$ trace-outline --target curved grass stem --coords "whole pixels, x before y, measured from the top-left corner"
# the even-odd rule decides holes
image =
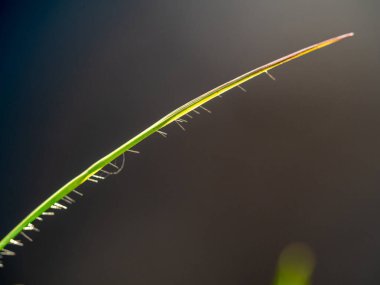
[[[42,203],[27,216],[4,237],[0,242],[0,252],[13,240],[29,225],[50,209],[54,205],[65,197],[79,186],[88,180],[117,158],[151,135],[157,132],[164,133],[159,130],[175,121],[192,111],[218,96],[235,87],[236,87],[257,76],[290,61],[314,51],[347,38],[353,36],[353,33],[348,33],[321,42],[292,53],[246,73],[211,90],[190,101],[182,106],[176,109],[131,139],[119,147],[97,161],[77,176],[64,185]]]

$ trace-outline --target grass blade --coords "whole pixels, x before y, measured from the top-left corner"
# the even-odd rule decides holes
[[[161,129],[192,111],[196,112],[196,108],[200,107],[207,102],[233,88],[237,87],[247,81],[259,75],[290,61],[354,35],[350,33],[332,38],[305,48],[278,59],[244,74],[213,89],[192,100],[168,114],[158,121],[110,153],[103,157],[93,164],[80,174],[71,180],[43,202],[6,235],[0,242],[0,251],[2,250],[18,236],[23,230],[29,226],[36,220],[42,220],[41,215],[47,216],[55,214],[49,210],[53,206],[63,208],[58,202],[65,198],[69,193],[73,192],[78,193],[75,189],[82,184],[90,179],[106,166],[136,145],[148,137],[157,132],[165,134]]]

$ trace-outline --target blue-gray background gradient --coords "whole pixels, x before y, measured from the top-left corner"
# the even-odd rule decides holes
[[[309,244],[317,257],[317,265],[312,284],[380,284],[380,150],[380,91],[378,78],[380,70],[380,4],[378,0],[188,1],[67,1],[2,1],[0,19],[0,147],[0,236],[4,235],[45,198],[93,162],[184,102],[246,71],[312,43],[353,30],[355,37],[291,63],[274,71],[277,81],[261,76],[247,84],[248,94],[235,90],[208,105],[214,114],[205,113],[193,119],[185,132],[174,126],[167,127],[168,139],[154,136],[139,146],[140,156],[129,155],[125,172],[98,185],[85,184],[85,196],[66,212],[47,219],[40,227],[41,233],[33,235],[35,242],[17,250],[17,257],[4,260],[6,267],[0,271],[0,284],[216,284],[271,284],[278,255],[288,243],[299,241]]]

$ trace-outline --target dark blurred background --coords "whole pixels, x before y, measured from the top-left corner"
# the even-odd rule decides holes
[[[242,73],[308,45],[347,32],[355,32],[355,37],[307,56],[272,71],[277,81],[261,76],[244,85],[248,94],[236,89],[206,105],[214,114],[203,113],[193,119],[185,132],[172,125],[165,129],[169,134],[167,140],[156,134],[136,147],[142,155],[128,155],[126,168],[121,174],[96,185],[87,183],[81,189],[86,195],[67,211],[50,218],[39,226],[41,233],[33,235],[35,242],[17,250],[17,256],[5,258],[5,268],[0,271],[0,284],[272,284],[279,252],[290,242],[304,242],[312,248],[317,260],[312,284],[380,284],[380,170],[379,91],[380,53],[379,20],[380,2],[376,0],[206,1],[66,1],[2,1],[0,16],[0,143],[1,147],[0,236],[4,236],[25,216],[52,193],[95,161],[186,101]]]

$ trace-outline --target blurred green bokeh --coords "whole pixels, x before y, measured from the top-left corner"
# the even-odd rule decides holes
[[[282,252],[279,258],[278,262],[276,275],[274,280],[273,285],[311,285],[311,278],[315,265],[315,260],[314,255],[311,249],[307,245],[299,243],[294,243],[287,246]]]

